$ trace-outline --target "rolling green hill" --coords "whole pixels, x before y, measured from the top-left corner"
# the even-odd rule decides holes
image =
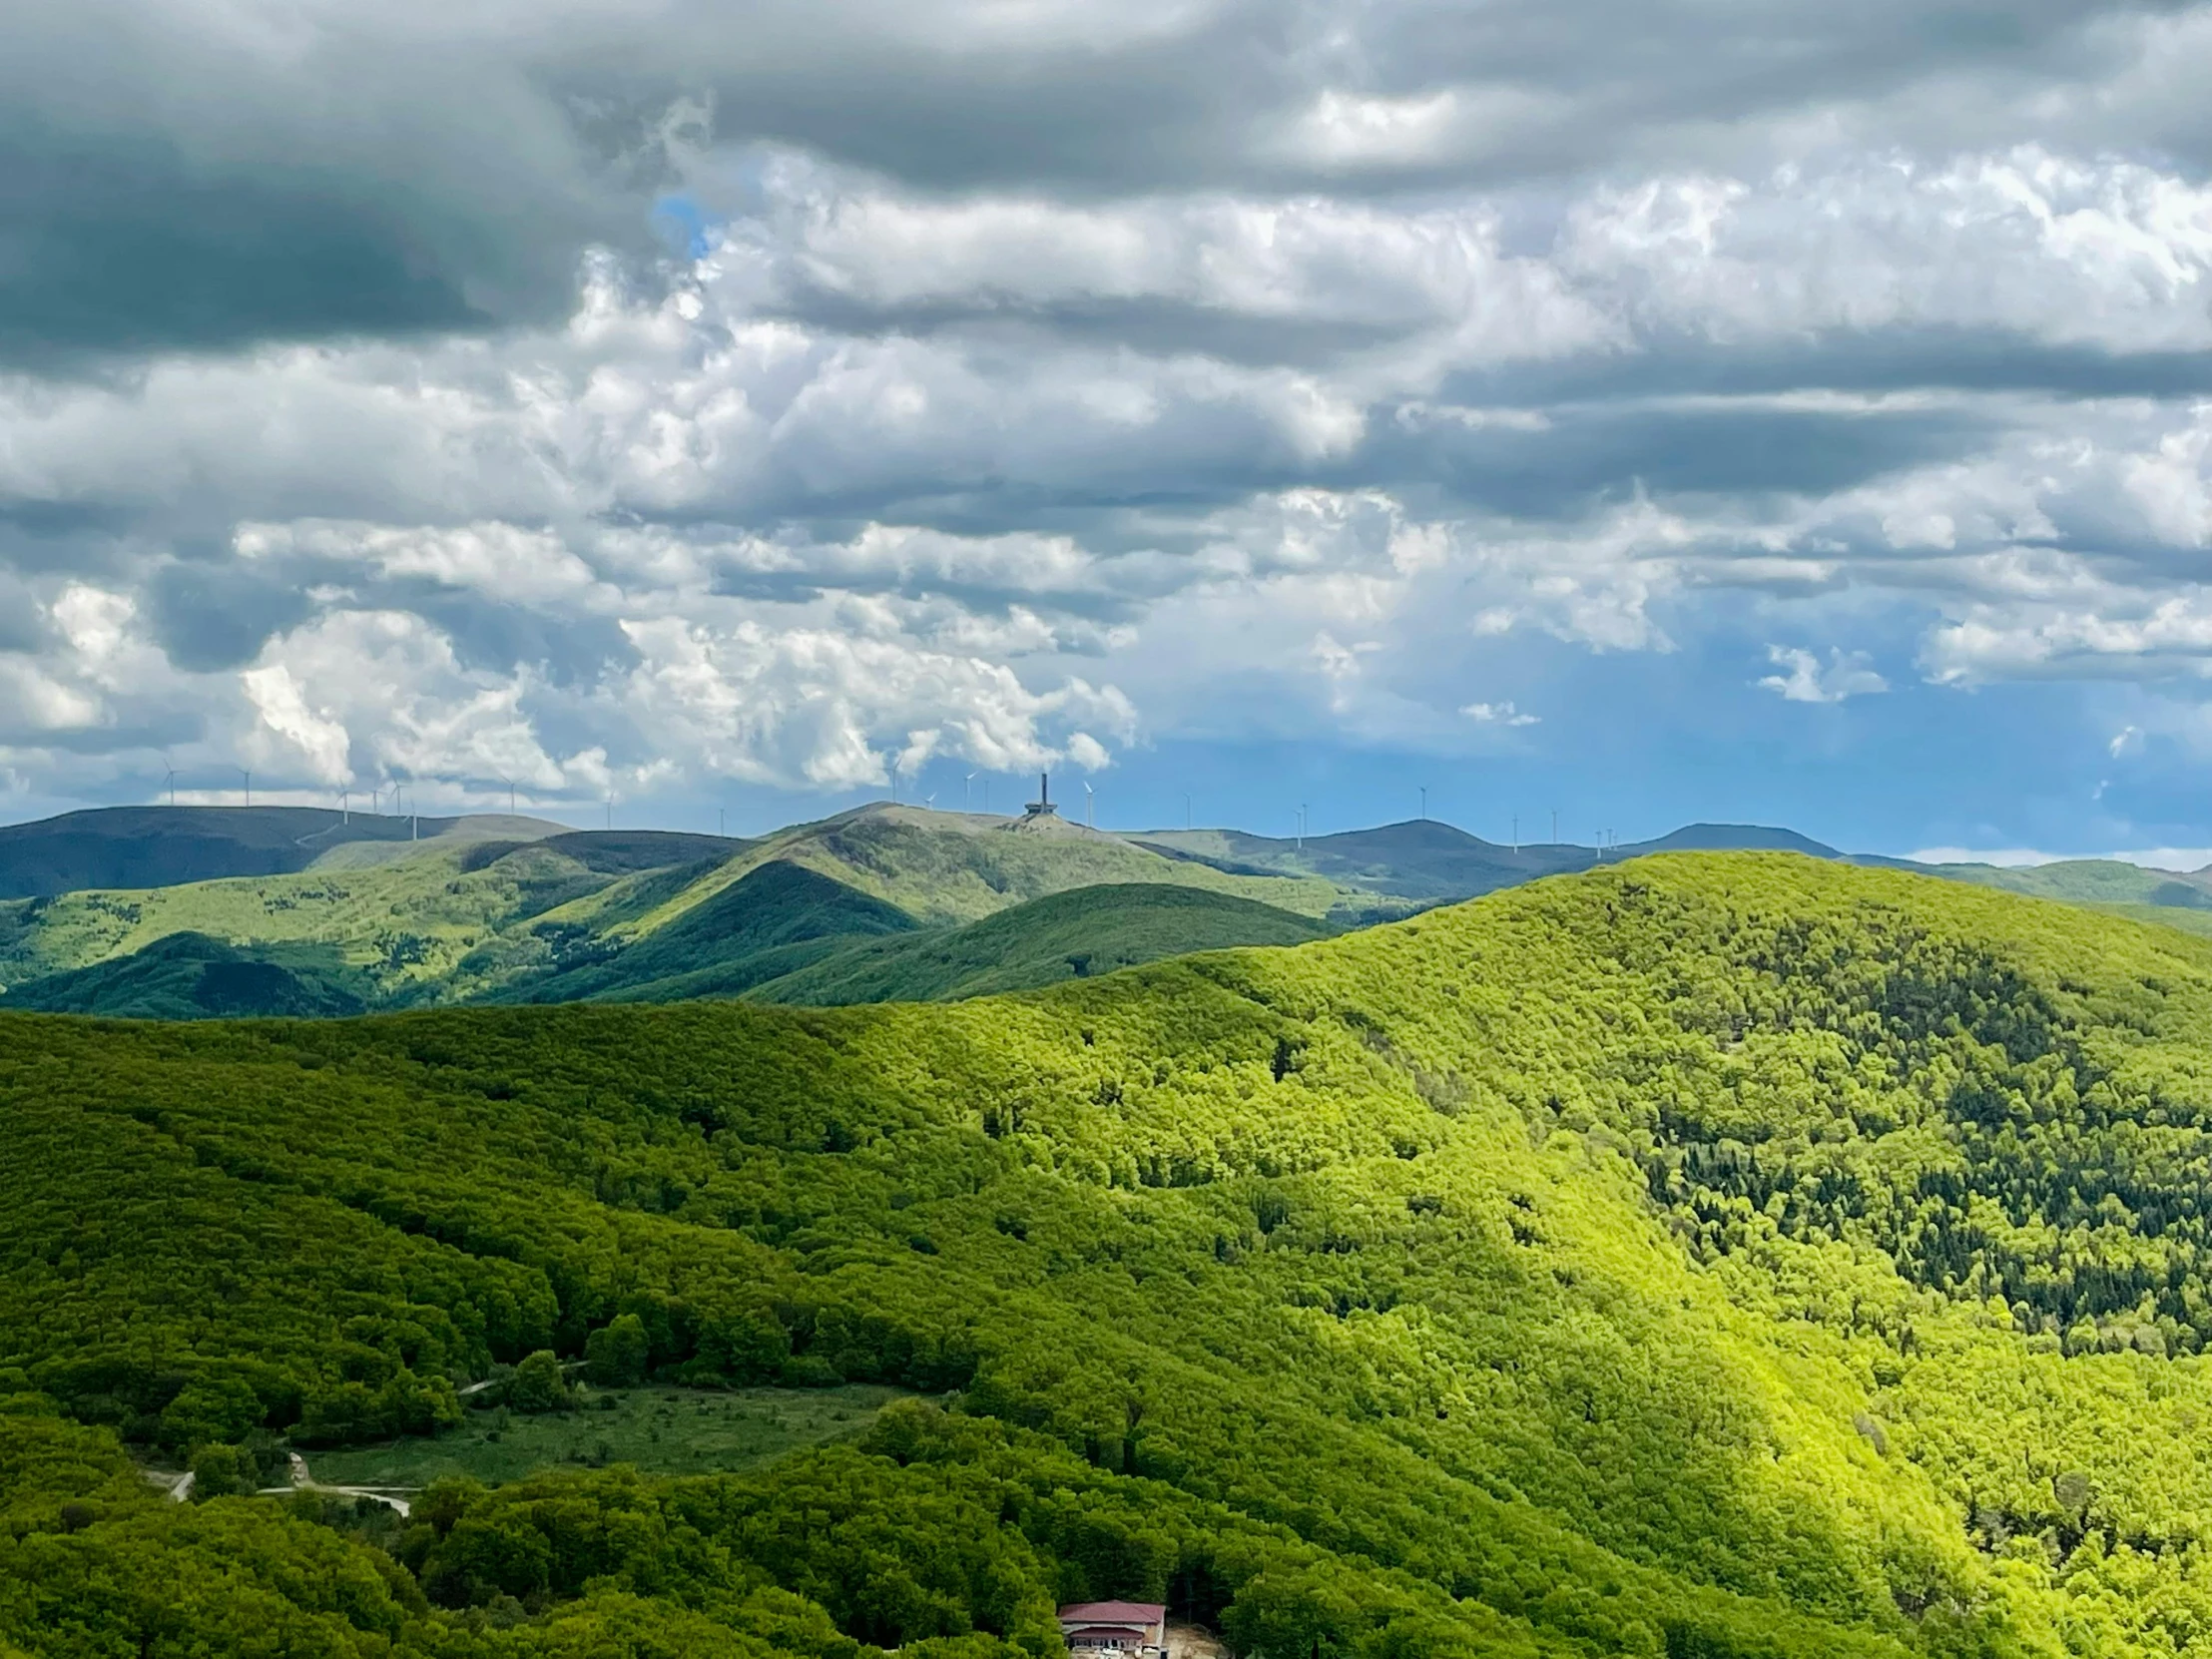
[[[2205,872],[2181,873],[2147,868],[2117,860],[2077,859],[2023,867],[2005,867],[1982,864],[1947,864],[1932,867],[1932,872],[1948,877],[2066,901],[2101,905],[2126,904],[2186,909],[2212,909],[2212,881]]]
[[[1346,888],[1412,905],[1457,901],[1551,874],[1588,869],[1601,862],[1658,851],[1767,849],[1798,851],[1821,857],[1841,857],[1835,850],[1789,830],[1750,826],[1698,824],[1653,840],[1607,851],[1569,843],[1524,843],[1515,847],[1489,842],[1444,823],[1424,819],[1296,840],[1223,830],[1148,831],[1130,838],[1139,844],[1230,871],[1319,877]]]
[[[1058,1599],[1163,1599],[1249,1656],[2032,1656],[2196,1653],[2212,1623],[2203,1541],[2212,1522],[2212,1359],[2211,942],[1994,890],[1780,854],[1666,855],[1559,878],[1321,943],[1169,961],[1009,998],[822,1010],[724,1004],[455,1010],[355,1021],[134,1026],[0,1014],[0,1639],[33,1654],[743,1655],[1050,1659]],[[859,1436],[740,1472],[671,1479],[587,1468],[418,1492],[408,1520],[322,1496],[171,1503],[125,1455],[195,1456],[219,1486],[280,1435],[310,1446],[458,1434],[456,1386],[542,1349],[673,1386],[871,1383],[906,1391]]]
[[[364,977],[378,999],[437,991],[463,959],[505,929],[522,928],[543,911],[618,886],[624,878],[595,871],[579,858],[537,843],[515,849],[485,864],[472,858],[479,842],[411,843],[403,855],[342,867],[120,891],[96,889],[0,903],[0,981],[11,985],[124,957],[178,932],[200,933],[243,948],[304,943],[328,947]]]
[[[348,846],[419,844],[421,839],[461,841],[499,837],[517,842],[560,831],[560,826],[527,817],[487,815],[445,819],[369,815],[317,809],[148,806],[89,810],[31,823],[0,827],[0,898],[47,897],[86,888],[149,888],[235,876],[263,876],[301,871],[335,849]]]
[[[843,949],[758,985],[751,993],[756,1001],[824,1005],[893,1001],[936,1001],[1035,988],[1195,951],[1301,943],[1326,935],[1321,923],[1254,901],[1195,888],[1141,884],[1109,884],[1081,888],[1029,901],[956,929],[901,934]]]

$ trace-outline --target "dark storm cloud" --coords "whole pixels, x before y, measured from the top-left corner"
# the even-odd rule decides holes
[[[1671,407],[1585,405],[1556,411],[1541,429],[1490,428],[1471,432],[1445,424],[1407,433],[1391,422],[1377,422],[1377,438],[1355,463],[1358,477],[1395,487],[1407,498],[1441,512],[1456,508],[1539,522],[1580,518],[1606,500],[1623,500],[1642,489],[1658,495],[1758,496],[1778,492],[1818,496],[1852,488],[1894,471],[1955,459],[1981,450],[2002,427],[1989,417],[1947,411],[1836,412],[1767,406]]]
[[[2031,87],[2125,61],[2132,43],[2114,24],[2186,10],[2177,0],[2087,6],[2074,1],[1832,4],[1663,0],[1625,10],[1613,0],[1557,0],[1545,5],[1479,6],[1420,0],[1359,8],[1253,0],[1189,9],[1174,27],[1145,28],[1150,8],[1061,7],[1023,39],[979,40],[956,7],[792,4],[754,7],[726,62],[708,58],[724,139],[775,138],[923,185],[955,189],[1046,181],[1072,192],[1192,188],[1388,188],[1545,175],[1629,158],[1714,151],[1716,136],[1747,122],[1876,100],[1951,75],[1972,74],[1980,96],[1927,114],[1943,125],[1996,115]],[[1456,90],[1476,108],[1476,118],[1434,154],[1332,150],[1298,142],[1298,123],[1324,92],[1406,101]],[[707,40],[718,6],[684,8]],[[830,30],[865,19],[835,47],[827,50]],[[643,72],[649,45],[630,49]]]
[[[2037,393],[2060,399],[2121,397],[2180,398],[2212,394],[2212,350],[2133,350],[2023,338],[2019,331],[1923,324],[1911,327],[1819,331],[1797,338],[1729,342],[1654,331],[1634,354],[1597,354],[1463,371],[1446,378],[1439,395],[1455,403],[1532,407],[1676,396],[1753,397],[1819,389],[1868,394],[1922,389],[1978,393]]]
[[[362,600],[406,610],[432,623],[446,635],[463,670],[506,676],[525,664],[541,672],[549,683],[564,690],[588,687],[606,672],[620,672],[635,662],[636,654],[616,623],[606,617],[563,615],[503,602],[498,596],[404,581],[375,584],[364,590]]]
[[[1759,122],[1879,102],[1927,81],[1971,73],[1977,90],[1913,118],[1986,140],[2026,88],[2123,62],[2136,41],[2130,23],[2175,8],[2145,4],[1700,4],[1677,0],[1622,11],[1612,0],[1484,7],[1416,0],[1362,9],[1256,0],[1173,9],[1099,0],[996,15],[959,5],[866,1],[478,7],[211,4],[204,0],[28,0],[0,31],[0,358],[51,365],[78,353],[486,326],[560,314],[587,243],[651,255],[650,204],[711,114],[715,142],[800,145],[931,189],[1011,188],[1074,196],[1203,187],[1351,191],[1516,179],[1741,148]],[[1439,99],[1427,137],[1400,143],[1343,101]],[[1205,318],[1163,312],[1130,324],[1203,334]],[[1239,355],[1234,327],[1213,348]]]
[[[530,30],[497,40],[462,39],[426,9],[218,7],[195,0],[33,0],[0,25],[0,360],[64,367],[81,354],[230,346],[254,340],[465,327],[561,314],[572,298],[577,257],[589,241],[648,246],[634,199],[635,162],[593,153],[591,125],[533,72]]]
[[[193,674],[237,669],[254,661],[270,637],[304,620],[314,608],[298,588],[264,571],[243,569],[227,562],[173,562],[160,567],[144,587],[145,604],[153,638],[175,666]]]
[[[955,334],[974,341],[996,340],[1000,350],[1022,350],[1059,342],[1091,346],[1122,346],[1156,356],[1196,352],[1238,364],[1323,367],[1403,336],[1405,324],[1306,315],[1261,316],[1160,296],[1121,298],[1094,295],[1042,302],[1014,295],[979,295],[960,300],[912,303],[868,302],[851,295],[820,289],[794,291],[761,308],[763,313],[853,336]]]

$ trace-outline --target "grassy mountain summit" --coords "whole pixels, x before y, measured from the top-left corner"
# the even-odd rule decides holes
[[[1837,858],[1845,856],[1835,848],[1789,830],[1763,826],[1701,823],[1687,826],[1661,836],[1639,842],[1623,844],[1611,850],[1614,857],[1632,857],[1667,851],[1730,850],[1767,850],[1794,851],[1821,858]]]
[[[1164,961],[1015,997],[822,1010],[711,1004],[444,1010],[382,1019],[160,1028],[0,1014],[1,1381],[34,1395],[0,1418],[1,1637],[40,1654],[131,1644],[182,1603],[207,1654],[285,1632],[295,1651],[425,1654],[802,1653],[859,1659],[858,1643],[994,1659],[1052,1655],[1055,1599],[1168,1599],[1251,1655],[2182,1655],[2212,1629],[2207,1530],[2212,1138],[2200,1086],[2212,1030],[2212,943],[2003,892],[1781,854],[1668,854],[1538,882],[1328,941]],[[311,1445],[450,1431],[456,1385],[545,1348],[684,1385],[881,1383],[914,1392],[849,1443],[799,1451],[763,1470],[662,1481],[608,1469],[422,1492],[404,1528],[301,1500],[169,1504],[120,1460],[124,1443],[231,1464],[275,1433]]]
[[[979,919],[1011,904],[1082,886],[1132,882],[1184,885],[1253,899],[1315,918],[1336,910],[1366,908],[1366,895],[1310,873],[1226,872],[1206,864],[1170,856],[1129,839],[1057,819],[1029,821],[876,804],[771,834],[637,923],[637,931],[648,931],[707,899],[763,862],[788,862],[805,866],[899,907],[922,922],[963,922]]]

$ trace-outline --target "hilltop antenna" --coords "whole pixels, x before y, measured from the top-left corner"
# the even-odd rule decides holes
[[[1512,819],[1512,835],[1511,844],[1512,852],[1517,856],[1518,850],[1518,825],[1517,814]]]
[[[898,762],[893,757],[889,762],[889,776],[890,802],[895,805],[897,800]]]
[[[1427,799],[1428,791],[1426,787],[1420,787],[1419,791],[1420,801],[1420,811],[1419,816],[1422,821],[1427,821]]]
[[[1555,846],[1558,842],[1558,813],[1555,807],[1551,812],[1551,823],[1552,830],[1551,841]]]
[[[1185,803],[1186,811],[1186,831],[1189,831],[1192,826],[1192,799],[1189,792],[1180,792]]]
[[[244,782],[244,804],[247,808],[251,808],[251,769],[240,768]]]
[[[726,809],[718,807],[718,835],[726,836]]]

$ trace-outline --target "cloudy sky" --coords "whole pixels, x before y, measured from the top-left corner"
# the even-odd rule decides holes
[[[1009,806],[1043,765],[1119,826],[1212,821],[1286,833],[1303,802],[1317,830],[1434,812],[1493,838],[1651,834],[1693,818],[1778,822],[1856,848],[2205,848],[2212,824],[2212,6],[1952,0],[27,0],[0,22],[0,818],[161,796],[313,800],[407,784],[424,811],[519,801],[565,819],[753,830],[885,793]]]

